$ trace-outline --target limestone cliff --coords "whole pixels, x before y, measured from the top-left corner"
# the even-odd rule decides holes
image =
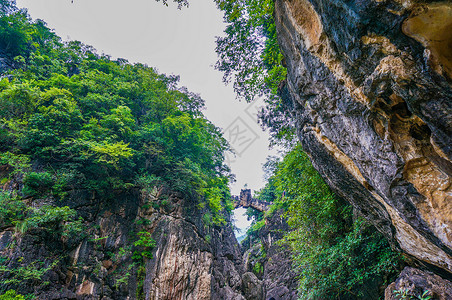
[[[298,284],[297,274],[295,272],[290,251],[286,245],[280,245],[280,241],[286,233],[290,231],[289,225],[283,216],[284,212],[280,209],[266,218],[266,223],[259,233],[262,247],[265,252],[265,258],[263,262],[263,270],[262,274],[263,284],[265,288],[267,299],[294,300],[299,299],[297,292]]]
[[[22,234],[13,228],[3,228],[0,234],[0,256],[8,259],[0,272],[0,280],[4,289],[13,288],[23,294],[33,294],[39,299],[165,299],[169,300],[184,299],[245,299],[242,295],[242,280],[243,268],[239,246],[234,236],[231,225],[217,226],[205,224],[201,219],[206,209],[200,209],[191,201],[155,189],[148,192],[131,191],[127,193],[115,193],[112,199],[102,199],[82,191],[74,192],[66,202],[57,204],[71,206],[83,217],[87,225],[87,236],[75,244],[76,237],[70,237],[67,242],[56,240],[42,240],[38,231]],[[137,232],[148,232],[155,242],[152,253],[142,260],[136,258],[138,248],[136,242]],[[20,277],[18,283],[13,280]]]
[[[245,272],[242,277],[242,288],[246,299],[257,299],[293,300],[298,299],[297,289],[298,285],[297,275],[294,270],[292,258],[292,254],[287,245],[280,243],[284,236],[290,229],[286,219],[283,215],[285,211],[280,209],[273,212],[264,217],[266,224],[255,233],[247,236],[240,246],[243,253],[243,264]],[[232,196],[235,201],[234,206],[239,207],[252,208],[261,212],[266,212],[271,204],[253,197],[250,189],[242,189],[239,196]]]
[[[365,0],[361,1],[276,0],[275,18],[279,42],[283,52],[288,72],[287,81],[280,85],[280,93],[295,119],[299,138],[305,150],[312,158],[313,163],[333,189],[341,196],[349,201],[387,237],[393,245],[413,258],[412,262],[422,268],[428,268],[444,277],[452,276],[452,93],[452,34],[452,6],[450,2],[394,1]]]

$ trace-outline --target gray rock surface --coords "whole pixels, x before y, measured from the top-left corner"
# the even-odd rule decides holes
[[[408,299],[412,295],[416,299],[426,298],[430,295],[431,299],[445,300],[452,299],[452,283],[430,272],[421,270],[414,268],[406,267],[402,272],[397,280],[386,288],[385,293],[385,300],[397,300],[401,298],[401,295],[405,294]]]
[[[264,299],[264,292],[263,288],[262,283],[253,272],[247,272],[242,275],[242,289],[247,300],[259,300]]]
[[[298,288],[298,282],[296,274],[293,269],[293,262],[291,258],[291,253],[288,247],[280,243],[285,233],[289,232],[290,229],[283,215],[284,211],[278,210],[265,217],[265,224],[258,232],[258,237],[251,241],[251,246],[249,246],[250,241],[241,245],[244,246],[243,263],[246,272],[252,272],[262,283],[264,294],[264,299],[285,300],[294,300],[298,299],[297,286]]]
[[[425,268],[450,278],[452,274],[452,150],[452,129],[451,42],[452,6],[450,2],[394,1],[364,1],[276,0],[275,17],[279,43],[283,52],[288,71],[287,81],[281,85],[280,92],[296,123],[298,135],[304,149],[311,157],[314,165],[334,191],[351,203],[387,237],[394,247],[403,251]]]
[[[5,289],[13,288],[23,294],[34,293],[38,299],[130,299],[173,300],[206,299],[243,300],[241,275],[244,273],[239,246],[234,236],[232,225],[216,226],[206,226],[200,219],[205,212],[190,201],[170,195],[165,195],[156,189],[149,193],[140,193],[136,191],[116,194],[113,199],[99,199],[92,195],[82,191],[73,193],[62,205],[68,205],[77,210],[85,220],[88,230],[88,236],[75,244],[39,239],[39,232],[32,232],[25,234],[17,234],[10,228],[0,232],[0,256],[10,258],[7,267],[12,270],[35,265],[39,268],[50,267],[38,281],[26,281],[1,286]],[[156,245],[152,252],[152,258],[146,258],[141,262],[134,259],[136,233],[143,231],[150,233]],[[12,272],[0,272],[0,281],[12,279]],[[40,267],[37,262],[43,262]]]
[[[286,300],[294,300],[298,299],[297,291],[298,283],[296,275],[293,269],[290,250],[284,246],[279,245],[277,242],[282,239],[284,234],[289,231],[289,227],[285,219],[282,215],[283,211],[278,211],[268,218],[266,220],[266,224],[260,232],[259,234],[266,254],[266,261],[264,265],[263,283],[266,293],[265,299]]]

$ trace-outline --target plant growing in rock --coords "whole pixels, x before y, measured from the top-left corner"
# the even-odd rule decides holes
[[[156,247],[156,243],[154,239],[153,240],[150,233],[145,231],[141,231],[137,233],[138,240],[134,242],[134,246],[139,248],[138,249],[134,251],[132,259],[137,260],[142,260],[143,258],[152,259],[153,255],[152,254],[152,250]]]
[[[54,259],[52,263],[48,262],[36,261],[29,263],[25,266],[9,267],[5,264],[0,266],[0,272],[6,275],[4,280],[0,282],[4,287],[9,286],[18,286],[30,284],[38,286],[46,285],[50,282],[43,282],[42,277],[59,263],[59,259]]]
[[[2,191],[0,189],[0,227],[5,227],[12,226],[15,222],[24,218],[25,216],[26,205],[19,197],[15,196],[12,192]]]
[[[291,247],[295,267],[299,277],[299,288],[302,297],[308,299],[326,299],[342,296],[360,296],[368,281],[373,280],[387,278],[395,275],[401,266],[400,256],[391,250],[387,241],[370,225],[360,218],[353,219],[352,208],[332,192],[311,164],[307,155],[302,151],[300,146],[295,146],[277,165],[269,181],[267,190],[273,190],[276,196],[274,206],[266,214],[270,214],[278,209],[284,209],[291,229],[285,236],[283,241]]]
[[[393,293],[396,299],[397,300],[428,300],[433,299],[429,290],[425,290],[422,294],[417,295],[413,295],[413,291],[412,293],[409,289],[404,288],[397,290],[396,291],[395,289]]]
[[[131,275],[130,270],[123,275],[116,278],[115,281],[114,287],[117,289],[118,289],[120,285],[125,284],[127,284]],[[132,265],[130,265],[128,269],[129,270],[131,269]]]
[[[27,217],[20,221],[15,221],[18,231],[23,234],[33,230],[37,230],[41,232],[46,232],[51,237],[59,239],[66,243],[70,238],[72,243],[84,237],[85,228],[82,218],[76,218],[76,211],[66,206],[64,207],[57,207],[46,205],[39,208],[28,208]]]
[[[283,102],[281,98],[276,94],[280,84],[286,77],[287,71],[283,63],[283,57],[277,40],[275,23],[273,18],[274,12],[274,0],[216,0],[217,5],[224,13],[224,18],[228,25],[225,30],[226,36],[217,38],[216,51],[219,57],[216,68],[224,73],[223,82],[228,83],[232,81],[237,97],[250,101],[263,96],[266,105],[259,114],[262,126],[269,129],[273,143],[283,143],[295,139],[294,129],[289,112],[288,103]]]
[[[25,175],[23,180],[24,186],[22,192],[25,197],[35,197],[44,196],[51,191],[51,189],[54,184],[54,178],[50,173],[46,172],[39,172],[41,173],[34,172],[30,172]]]
[[[23,295],[17,294],[15,290],[8,290],[7,292],[1,295],[0,296],[0,300],[26,300],[26,299]]]

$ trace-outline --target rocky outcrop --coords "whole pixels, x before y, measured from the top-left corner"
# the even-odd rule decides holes
[[[337,193],[346,199],[380,230],[394,246],[412,257],[421,268],[427,268],[450,279],[452,273],[452,127],[451,18],[452,6],[450,2],[399,1],[395,0],[382,1],[366,0],[360,1],[276,0],[275,18],[279,43],[283,52],[288,72],[287,81],[280,86],[280,93],[296,121],[298,135],[304,149],[311,157],[314,165]]]
[[[71,206],[84,218],[87,229],[87,237],[76,243],[62,243],[58,241],[42,240],[37,232],[22,234],[11,228],[4,229],[0,234],[0,256],[9,258],[5,264],[4,260],[0,275],[1,289],[13,288],[22,294],[33,294],[39,299],[148,299],[152,300],[227,299],[245,300],[242,294],[242,274],[244,274],[239,246],[234,236],[231,225],[216,226],[203,223],[202,219],[205,209],[200,209],[190,200],[180,198],[157,189],[146,192],[133,191],[117,193],[111,199],[100,199],[90,193],[82,191],[74,192],[65,202],[57,204]],[[140,233],[144,232],[155,241],[155,245],[146,249],[140,248],[136,242]],[[152,252],[142,257],[143,249]]]
[[[404,294],[407,299],[411,297],[418,299],[426,298],[442,300],[452,299],[452,283],[432,273],[413,268],[406,267],[402,272],[397,280],[386,288],[385,293],[385,300],[399,300]]]
[[[265,254],[266,259],[264,264],[263,283],[266,293],[266,299],[290,300],[294,300],[298,299],[297,289],[298,285],[297,275],[294,271],[292,264],[291,253],[287,247],[278,243],[289,230],[289,226],[283,216],[283,211],[277,211],[266,219],[266,224],[259,233]]]
[[[262,283],[253,272],[248,272],[242,275],[242,288],[244,292],[244,294],[247,300],[259,300],[264,299],[264,292],[263,288]]]
[[[284,210],[278,210],[266,216],[265,221],[265,225],[258,231],[258,238],[249,236],[242,245],[246,250],[243,255],[243,262],[246,272],[253,272],[262,283],[265,297],[262,299],[287,300],[293,300],[298,299],[298,295],[297,291],[298,285],[297,275],[294,270],[292,258],[292,254],[287,246],[280,243],[286,233],[290,231],[289,226],[283,216]]]

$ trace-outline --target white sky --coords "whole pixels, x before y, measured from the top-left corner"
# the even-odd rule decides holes
[[[74,0],[72,4],[70,0],[17,0],[18,7],[27,7],[33,19],[43,19],[63,40],[79,40],[86,44],[94,46],[98,52],[110,55],[114,58],[125,58],[132,62],[140,62],[156,68],[162,73],[180,75],[181,79],[180,84],[187,87],[191,92],[199,93],[206,102],[207,109],[204,114],[217,126],[225,130],[225,137],[241,156],[228,157],[230,167],[235,175],[237,182],[231,186],[232,194],[238,194],[245,184],[253,190],[259,190],[264,184],[263,179],[262,164],[270,153],[268,149],[268,134],[262,131],[257,123],[255,113],[258,104],[250,104],[236,100],[232,85],[225,86],[222,81],[222,74],[213,68],[217,58],[215,51],[215,37],[223,35],[224,25],[222,14],[216,7],[213,0],[190,0],[190,7],[179,10],[172,3],[167,7],[153,0]],[[242,210],[235,217],[239,228],[246,228],[248,224]],[[233,134],[240,131],[239,136]]]

